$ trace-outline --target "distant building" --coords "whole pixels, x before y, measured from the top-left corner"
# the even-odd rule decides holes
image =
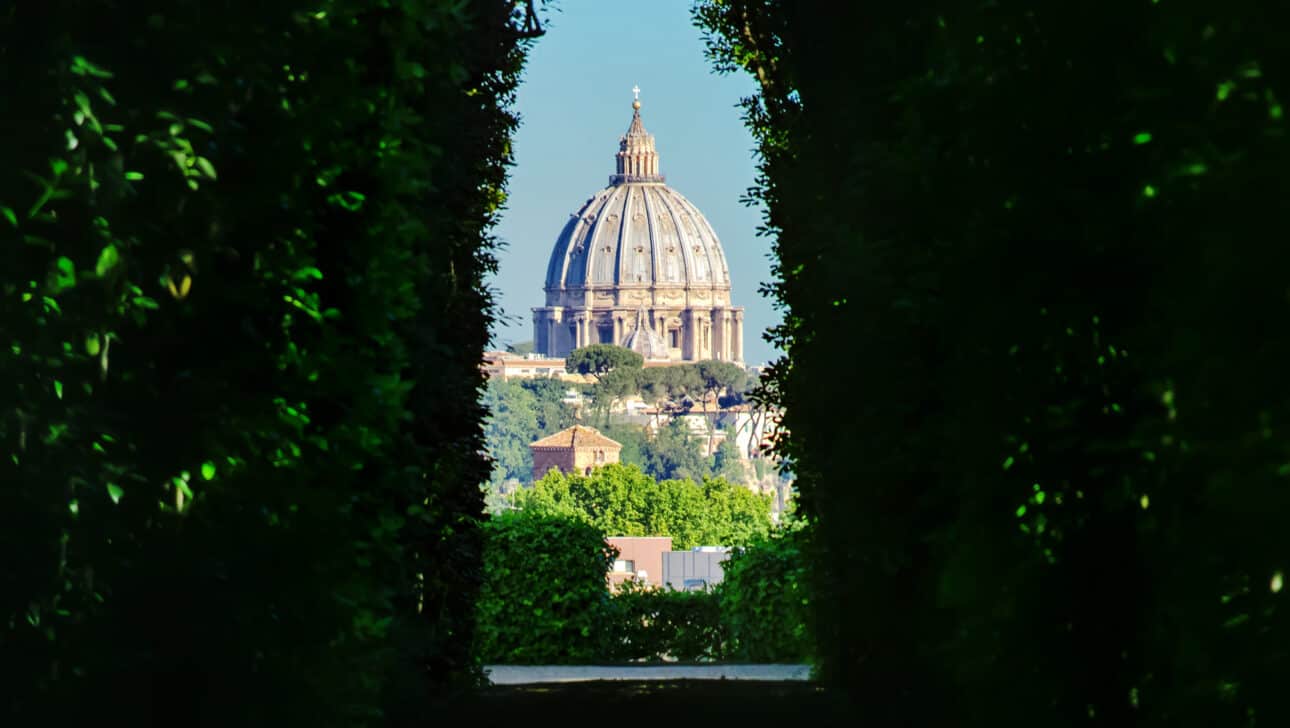
[[[621,444],[603,435],[593,428],[576,425],[529,444],[534,463],[533,478],[537,481],[553,468],[565,473],[589,474],[593,468],[620,461]]]
[[[688,200],[668,185],[660,171],[654,136],[644,129],[637,99],[628,132],[620,138],[615,173],[610,176],[609,186],[592,195],[577,211],[569,216],[555,243],[546,274],[544,306],[533,309],[534,349],[554,359],[591,344],[616,344],[639,352],[646,360],[693,361],[712,359],[735,362],[743,361],[744,308],[731,305],[731,283],[723,248],[707,218]]]
[[[723,562],[730,557],[730,549],[726,547],[696,547],[689,551],[671,551],[662,555],[662,567],[661,580],[664,585],[679,591],[705,590],[719,584],[724,578]]]
[[[508,379],[555,378],[563,381],[583,383],[594,381],[591,377],[567,372],[564,358],[549,358],[534,354],[520,355],[507,352],[485,352],[481,367],[488,378]]]
[[[606,538],[607,543],[619,550],[619,555],[611,568],[608,578],[612,587],[616,588],[625,581],[632,579],[657,587],[663,585],[664,555],[672,550],[672,537],[637,537],[617,536]]]

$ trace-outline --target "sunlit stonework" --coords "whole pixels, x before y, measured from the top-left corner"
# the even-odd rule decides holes
[[[710,359],[743,362],[743,307],[730,306],[730,282],[725,257],[715,232],[699,210],[679,193],[667,186],[661,173],[654,138],[643,126],[638,99],[627,134],[620,139],[616,174],[569,219],[554,246],[545,281],[546,306],[534,309],[534,340],[536,352],[562,358],[575,348],[596,343],[612,343],[631,347],[650,360],[696,361]]]

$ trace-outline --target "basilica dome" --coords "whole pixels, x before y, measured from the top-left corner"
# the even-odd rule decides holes
[[[534,310],[534,349],[558,358],[577,348],[595,343],[612,343],[649,351],[647,358],[686,361],[706,359],[742,361],[742,308],[731,306],[729,274],[721,243],[705,216],[685,197],[667,185],[659,170],[659,157],[653,136],[645,130],[637,100],[627,133],[620,138],[615,173],[609,177],[609,185],[590,197],[565,223],[553,247],[545,279],[545,306]]]
[[[657,173],[657,157],[652,136],[646,133],[637,109],[627,134],[620,140],[619,173],[610,177],[610,185],[593,195],[568,219],[553,249],[545,281],[548,295],[572,288],[653,287],[693,287],[728,291],[730,284],[725,258],[718,237],[702,213],[685,197],[665,184],[665,178]]]

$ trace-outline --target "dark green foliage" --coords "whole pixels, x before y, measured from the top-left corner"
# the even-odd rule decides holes
[[[544,435],[553,433],[566,428],[574,424],[573,414],[569,406],[563,400],[570,387],[567,383],[555,378],[535,378],[521,380],[521,386],[532,394],[535,400],[535,412],[539,429]]]
[[[516,504],[523,509],[589,522],[610,536],[671,536],[674,549],[683,550],[702,545],[742,545],[768,533],[770,529],[770,498],[719,479],[704,478],[700,483],[687,480],[657,481],[634,466],[612,464],[594,469],[589,475],[569,474],[553,471],[516,496]]]
[[[740,366],[731,362],[710,360],[698,362],[694,365],[701,380],[705,391],[711,398],[715,398],[724,393],[736,394],[744,392],[748,388],[750,378],[745,370]]]
[[[622,425],[610,425],[601,429],[601,433],[622,445],[619,457],[621,463],[636,466],[645,470],[643,453],[648,446],[649,438],[643,426],[630,424]]]
[[[488,476],[482,449],[479,360],[494,312],[483,278],[494,267],[488,230],[502,201],[513,119],[506,111],[522,61],[515,3],[501,1],[390,3],[345,0],[245,2],[49,0],[0,8],[0,87],[7,109],[0,126],[0,418],[0,551],[12,556],[0,578],[0,703],[16,724],[167,721],[198,725],[360,725],[402,709],[419,694],[476,679],[470,648],[471,603],[478,578],[478,484]]]
[[[494,463],[494,480],[517,479],[523,482],[531,479],[532,459],[528,445],[541,437],[543,431],[538,420],[536,399],[531,391],[525,388],[517,380],[503,380],[499,378],[489,381],[481,401],[488,412],[484,432],[489,454]]]
[[[597,528],[582,521],[529,511],[507,513],[492,517],[484,524],[484,581],[477,604],[476,653],[482,661],[509,664],[561,664],[594,661],[604,654],[606,604],[609,598],[606,574],[616,555]]]
[[[606,426],[609,421],[610,413],[619,401],[628,396],[638,392],[641,369],[626,367],[618,367],[602,375],[598,379],[590,388],[593,408],[600,412]]]
[[[602,433],[621,444],[620,460],[623,464],[634,465],[657,480],[714,478],[738,485],[746,484],[751,469],[745,465],[750,461],[743,460],[733,438],[724,439],[711,458],[702,456],[700,449],[703,444],[698,436],[692,434],[683,423],[669,423],[661,435],[650,438],[642,425],[614,425],[601,429]]]
[[[641,370],[640,379],[640,394],[646,402],[671,402],[679,404],[688,397],[697,400],[704,390],[705,383],[696,364],[683,364],[661,367],[652,367]]]
[[[786,314],[771,337],[788,352],[763,381],[760,396],[784,405],[782,454],[797,473],[801,509],[813,526],[811,579],[822,675],[853,693],[872,720],[920,724],[1014,724],[1281,725],[1290,721],[1278,682],[1290,667],[1290,612],[1285,605],[1286,539],[1277,515],[1290,511],[1290,489],[1285,488],[1290,398],[1282,384],[1290,352],[1290,309],[1283,278],[1290,256],[1280,234],[1290,146],[1282,104],[1290,97],[1290,55],[1277,32],[1290,18],[1282,4],[1177,2],[849,3],[820,8],[777,0],[708,0],[696,8],[717,67],[754,74],[761,92],[744,105],[763,160],[754,198],[766,206],[766,232],[775,236],[776,281],[769,289]],[[845,374],[858,387],[844,409],[829,384]]]
[[[643,364],[643,358],[640,354],[620,346],[609,344],[595,344],[573,350],[566,358],[566,368],[568,372],[594,376],[599,382],[608,373],[618,368],[639,370]]]
[[[642,449],[641,456],[644,470],[660,480],[682,479],[699,480],[712,472],[711,461],[700,452],[699,437],[692,433],[687,423],[681,419],[674,419],[665,426],[657,430]]]
[[[741,483],[746,480],[746,470],[744,466],[745,461],[741,459],[739,449],[733,438],[727,438],[722,441],[713,457],[712,468],[713,477],[720,478],[733,483]]]
[[[746,548],[733,553],[723,565],[725,575],[716,592],[719,596],[722,619],[727,631],[729,660],[755,662],[808,662],[816,652],[809,627],[810,607],[805,542],[808,533],[800,525],[778,530],[769,537],[756,540]]]
[[[715,591],[680,591],[650,588],[628,581],[610,599],[606,657],[616,661],[657,660],[664,656],[680,661],[694,662],[724,659],[727,640],[721,605]]]

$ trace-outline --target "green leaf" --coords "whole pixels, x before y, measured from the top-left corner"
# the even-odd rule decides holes
[[[0,206],[0,212],[14,227],[18,227],[18,221],[15,212],[12,208],[5,206]]]
[[[74,287],[76,282],[74,262],[65,256],[61,256],[56,260],[54,273],[51,277],[50,284],[51,292],[56,295],[65,290]]]
[[[126,180],[131,181],[139,181],[144,179],[144,175],[140,172],[134,171],[127,171],[124,176]]]
[[[114,483],[108,483],[106,487],[110,498],[114,504],[119,502],[124,492],[120,486]]]
[[[58,380],[54,380],[53,384],[56,397],[61,401],[63,397],[63,387],[62,382]]]
[[[98,257],[95,270],[97,275],[101,277],[106,275],[114,269],[120,263],[120,257],[119,252],[115,245],[109,244],[102,249]]]
[[[203,157],[196,157],[196,165],[205,177],[212,180],[217,179],[216,170],[210,161]]]
[[[73,74],[81,76],[89,76],[104,79],[109,79],[113,78],[113,74],[87,60],[85,57],[77,55],[72,58],[71,70]]]
[[[212,480],[216,474],[216,465],[212,462],[208,461],[201,464],[201,474],[204,480]]]
[[[86,335],[85,342],[85,349],[88,355],[92,356],[96,356],[100,353],[101,347],[99,336],[95,333],[90,333]]]

